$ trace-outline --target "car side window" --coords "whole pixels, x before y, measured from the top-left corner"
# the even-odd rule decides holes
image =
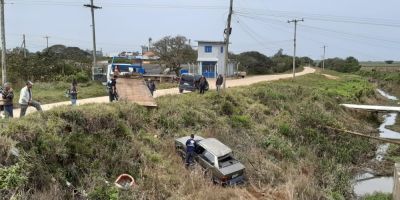
[[[198,145],[197,144],[195,152],[199,155],[203,154],[204,150],[205,152],[204,148]]]
[[[214,165],[214,160],[215,162],[214,156],[215,155],[213,155],[207,151],[204,151],[203,155],[206,161],[212,165]]]

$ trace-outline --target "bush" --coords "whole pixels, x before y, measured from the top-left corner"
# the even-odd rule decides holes
[[[361,66],[356,58],[352,57],[349,57],[344,60],[340,58],[326,59],[325,62],[325,68],[340,72],[347,73],[359,71],[359,70],[361,67]],[[320,68],[322,68],[322,62],[320,62],[319,65]]]
[[[393,64],[395,62],[392,60],[388,60],[384,62],[387,64]]]

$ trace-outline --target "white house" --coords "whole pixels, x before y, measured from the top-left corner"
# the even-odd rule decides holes
[[[197,58],[198,66],[198,74],[201,74],[208,78],[215,78],[219,74],[225,75],[224,67],[225,61],[225,43],[220,41],[198,41],[198,60]],[[229,63],[228,66],[227,76],[231,76],[234,75],[235,63]]]

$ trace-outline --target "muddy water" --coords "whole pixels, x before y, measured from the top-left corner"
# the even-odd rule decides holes
[[[355,179],[354,192],[358,198],[359,197],[376,192],[392,193],[393,186],[394,182],[393,181],[393,177],[374,177],[374,175],[370,173],[359,174]],[[396,113],[391,113],[384,116],[384,122],[380,125],[379,129],[380,137],[384,138],[393,139],[400,139],[400,133],[390,130],[385,127],[389,126],[394,125],[396,121],[398,114]],[[387,152],[388,148],[389,148],[389,144],[384,144],[379,146],[377,150],[375,160],[382,161]],[[398,100],[398,98],[378,89],[379,93],[390,100]]]
[[[395,96],[393,96],[383,91],[384,90],[377,89],[378,92],[383,96],[389,99],[390,100],[397,100],[399,99]]]

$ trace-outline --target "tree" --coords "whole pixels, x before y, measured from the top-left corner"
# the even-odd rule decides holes
[[[249,74],[268,74],[272,73],[272,68],[273,64],[272,60],[265,55],[255,51],[250,51],[252,52],[245,52],[240,54],[236,56],[236,60],[237,60],[241,63],[242,69],[243,71],[243,69]]]
[[[387,64],[393,64],[395,62],[392,60],[388,60],[384,62]]]
[[[312,58],[306,57],[303,57],[299,58],[300,67],[301,66],[314,66],[314,60],[310,59]]]
[[[340,72],[346,73],[358,71],[361,67],[359,64],[359,61],[355,58],[351,56],[345,59],[337,58],[326,59],[325,62],[325,68]],[[322,62],[320,62],[318,67],[322,67]]]
[[[292,56],[287,55],[283,53],[283,49],[279,49],[277,53],[272,57],[272,61],[274,62],[273,72],[276,73],[280,73],[285,72],[293,68],[293,60]],[[299,66],[299,59],[296,59],[296,66]]]
[[[86,52],[76,47],[67,47],[63,45],[54,45],[40,52],[32,53],[27,52],[27,56],[25,59],[22,48],[17,48],[13,49],[8,56],[8,77],[9,81],[14,82],[30,80],[50,81],[59,80],[65,80],[66,77],[72,76],[78,73],[83,74],[89,74],[90,70],[90,55]]]
[[[196,52],[189,44],[187,44],[188,39],[183,36],[175,36],[177,37],[166,36],[153,44],[153,48],[154,52],[160,59],[160,64],[163,64],[172,71],[174,71],[178,76],[182,64],[187,63],[195,62],[197,57]]]

